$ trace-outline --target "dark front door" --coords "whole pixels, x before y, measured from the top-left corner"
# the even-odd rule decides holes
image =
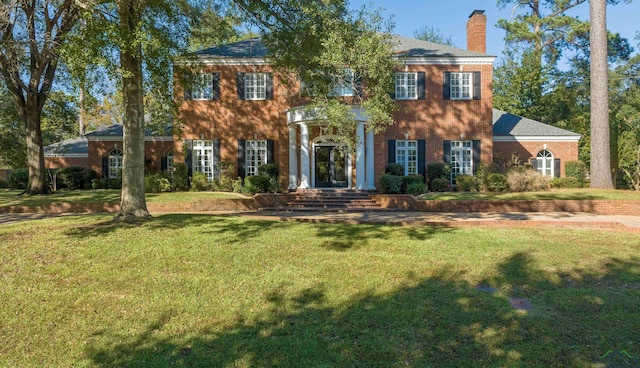
[[[336,146],[317,146],[315,149],[315,187],[320,188],[342,188],[347,187],[347,183],[346,170],[347,168],[345,155]]]

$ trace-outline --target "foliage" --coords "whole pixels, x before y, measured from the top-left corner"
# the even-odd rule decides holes
[[[509,190],[514,192],[537,191],[546,190],[549,186],[549,178],[542,175],[535,170],[529,169],[514,169],[516,170],[511,170],[507,173],[506,180]]]
[[[232,191],[235,193],[243,193],[243,181],[241,177],[237,177],[232,183]]]
[[[219,179],[215,180],[211,183],[212,185],[212,189],[216,191],[222,191],[229,192],[233,191],[233,184],[235,179],[233,175],[234,175],[234,165],[230,162],[223,161],[219,163]]]
[[[402,188],[404,180],[402,176],[390,174],[383,174],[380,179],[380,185],[383,193],[388,194],[398,194],[402,192]]]
[[[421,28],[414,31],[414,36],[416,39],[435,43],[445,45],[451,46],[455,46],[452,36],[446,36],[438,29],[432,26],[425,25]]]
[[[403,184],[404,186],[408,186],[415,183],[424,183],[425,181],[423,175],[419,174],[414,174],[410,175],[404,176],[403,180]]]
[[[441,178],[449,180],[450,174],[450,166],[445,163],[428,163],[427,166],[427,177],[430,184],[434,179]]]
[[[429,190],[428,189],[426,184],[422,182],[414,182],[407,185],[406,193],[412,195],[417,196],[425,193]]]
[[[576,177],[572,177],[569,176],[565,177],[561,177],[563,178],[555,177],[552,179],[550,186],[553,188],[562,189],[566,188],[568,189],[581,188],[583,187],[583,183],[581,183]]]
[[[487,190],[494,192],[501,192],[507,190],[508,187],[507,178],[504,174],[494,173],[487,176]]]
[[[172,186],[172,189],[176,191],[185,191],[189,189],[188,166],[184,163],[174,163],[174,170],[172,174],[169,178]]]
[[[572,177],[578,180],[579,185],[583,186],[588,176],[588,169],[585,163],[580,161],[567,161],[565,164],[565,172],[567,177]]]
[[[477,178],[479,187],[478,190],[482,191],[486,191],[486,181],[489,174],[500,172],[500,166],[497,162],[487,163],[482,162],[478,166],[475,176]]]
[[[437,177],[430,181],[429,186],[431,191],[436,192],[443,192],[449,190],[450,186],[450,184],[449,179],[445,178]]]
[[[93,179],[91,182],[91,188],[94,189],[121,189],[122,187],[122,178],[96,178],[98,179]]]
[[[271,163],[273,164],[264,164],[259,166],[258,169],[258,174],[261,175],[265,175],[269,177],[277,180],[279,175],[278,165]]]
[[[471,175],[466,174],[456,175],[456,187],[457,191],[480,191],[480,182],[478,178]]]
[[[254,176],[249,176],[245,178],[244,182],[245,190],[248,186],[247,192],[255,192],[252,194],[259,193],[265,193],[269,192],[273,185],[269,176],[263,175],[256,175]]]
[[[90,169],[81,167],[67,167],[59,169],[56,173],[57,180],[60,184],[59,188],[78,189],[91,189],[92,185],[92,180],[97,178],[96,172]]]
[[[167,192],[171,191],[171,184],[166,176],[162,174],[154,174],[145,177],[145,192],[150,193],[158,193]]]
[[[194,172],[191,178],[191,186],[190,184],[191,191],[207,191],[211,190],[211,183],[207,180],[207,176],[205,173],[199,172]]]
[[[20,168],[18,169],[10,170],[7,177],[7,185],[11,188],[24,189],[27,187],[29,179],[29,173],[28,169],[24,168]]]
[[[14,104],[10,95],[6,89],[4,84],[0,79],[0,167],[15,169],[27,167],[26,131],[23,124],[18,115]]]
[[[394,175],[399,176],[403,176],[404,174],[405,168],[404,170],[404,165],[396,163],[389,163],[386,168],[385,171],[386,174]]]

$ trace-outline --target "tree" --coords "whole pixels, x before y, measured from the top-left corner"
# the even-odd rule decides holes
[[[456,46],[451,36],[444,36],[440,30],[435,28],[431,26],[426,26],[426,25],[421,28],[414,31],[414,37],[417,39],[431,42],[445,45]]]
[[[0,68],[3,79],[15,105],[16,111],[26,130],[27,163],[29,170],[29,183],[25,192],[31,194],[44,194],[49,192],[46,176],[41,126],[42,111],[51,90],[58,66],[60,50],[80,16],[80,9],[75,0],[63,0],[57,1],[43,0],[21,1],[4,1],[0,8]]]
[[[590,72],[591,80],[591,182],[591,188],[609,189],[613,187],[611,168],[610,139],[609,120],[608,75],[607,50],[606,0],[590,0],[590,12],[591,68]]]

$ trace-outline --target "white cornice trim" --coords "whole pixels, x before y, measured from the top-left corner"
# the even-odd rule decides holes
[[[191,65],[198,66],[196,65],[215,66],[221,65],[224,66],[240,66],[263,65],[271,65],[272,63],[266,59],[262,58],[218,58],[202,57],[195,61],[179,61],[175,64],[182,65]]]
[[[61,154],[55,153],[45,153],[44,156],[46,158],[88,158],[88,153],[86,154],[75,154],[59,153]]]
[[[581,136],[493,136],[493,142],[577,142],[580,140]]]

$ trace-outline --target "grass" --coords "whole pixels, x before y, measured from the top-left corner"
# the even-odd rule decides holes
[[[454,192],[432,193],[426,194],[421,198],[429,200],[640,200],[640,191],[618,190],[608,190],[584,188],[582,189],[553,189],[548,191],[515,193],[473,192]]]
[[[110,223],[110,216],[67,217],[0,226],[0,366],[21,367],[60,366],[99,367],[401,367],[603,367],[624,365],[622,350],[637,358],[640,354],[640,242],[637,235],[619,232],[541,228],[461,228],[403,227],[265,222],[234,217],[195,215],[162,215],[147,223],[136,225]],[[508,297],[528,297],[534,309],[526,312],[512,309]],[[477,291],[478,284],[494,287],[495,293]]]

